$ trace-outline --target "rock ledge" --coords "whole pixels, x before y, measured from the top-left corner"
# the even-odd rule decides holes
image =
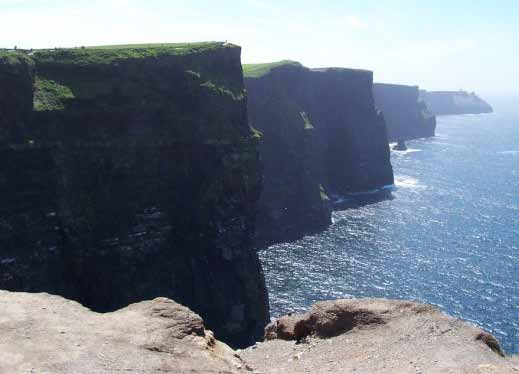
[[[241,357],[261,374],[304,373],[331,373],[430,374],[442,373],[461,374],[475,373],[496,374],[519,373],[519,358],[505,357],[497,340],[491,335],[477,327],[446,315],[432,306],[412,302],[375,299],[341,300],[320,302],[312,306],[307,313],[281,317],[266,328],[266,341],[244,351]]]

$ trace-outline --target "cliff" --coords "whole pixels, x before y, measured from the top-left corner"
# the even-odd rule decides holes
[[[490,105],[474,93],[470,93],[463,91],[421,91],[420,93],[421,97],[434,114],[439,115],[477,114],[488,113],[492,113],[493,109]]]
[[[375,102],[376,106],[383,112],[384,117],[387,128],[388,137],[390,141],[405,140],[430,137],[435,136],[436,118],[428,109],[424,101],[420,100],[419,95],[419,88],[416,86],[411,86],[388,84],[377,84],[373,86]]]
[[[100,314],[92,312],[77,303],[46,294],[29,294],[0,291],[0,373],[24,373],[29,372],[63,374],[117,373],[121,372],[193,374],[240,373],[284,374],[289,373],[378,373],[382,374],[453,373],[510,374],[519,371],[519,359],[512,357],[502,357],[498,342],[489,334],[473,326],[442,314],[431,306],[401,301],[375,300],[341,300],[315,304],[307,314],[282,317],[268,329],[270,340],[241,351],[235,351],[214,338],[212,332],[206,329],[202,319],[188,309],[168,299],[162,298],[137,303],[112,313]],[[309,334],[297,344],[293,340],[295,331]]]
[[[331,209],[329,199],[321,183],[317,150],[318,134],[303,104],[298,102],[294,96],[290,84],[283,80],[270,77],[270,74],[255,78],[255,69],[262,65],[244,65],[245,83],[248,95],[249,120],[252,126],[263,133],[258,149],[264,166],[264,183],[259,205],[256,230],[259,245],[269,243],[293,240],[303,235],[324,229],[331,224]],[[286,61],[280,64],[298,68],[299,64]]]
[[[33,83],[34,65],[33,61],[23,54],[0,52],[0,146],[5,146],[10,139],[17,141],[22,141],[25,135],[25,130],[30,121],[33,103]]]
[[[284,61],[278,63],[249,65],[244,67],[245,79],[249,103],[249,116],[251,125],[263,133],[260,149],[260,154],[265,166],[264,190],[260,200],[257,228],[260,239],[274,240],[289,240],[295,236],[321,229],[331,223],[328,196],[345,194],[369,190],[394,183],[386,133],[383,119],[375,109],[372,92],[372,72],[344,69],[309,69],[296,62]]]
[[[261,171],[256,146],[257,137],[248,126],[239,47],[219,43],[127,46],[46,51],[38,51],[31,56],[37,73],[33,76],[30,68],[19,69],[19,74],[11,75],[14,104],[4,101],[1,123],[12,127],[2,140],[0,178],[2,194],[0,230],[0,289],[54,293],[75,300],[96,311],[112,311],[136,301],[162,296],[174,298],[202,315],[218,337],[234,345],[245,345],[258,338],[268,317],[268,300],[259,259],[252,247],[254,220],[261,184]],[[34,107],[26,105],[34,87]]]

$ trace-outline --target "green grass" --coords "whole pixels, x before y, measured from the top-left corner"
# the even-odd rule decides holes
[[[241,100],[245,98],[244,92],[235,93],[232,91],[224,87],[225,86],[218,85],[210,81],[207,81],[201,84],[200,85],[200,86],[210,90],[218,94],[223,95],[228,95],[234,99],[237,100]]]
[[[0,65],[10,65],[14,66],[19,65],[23,63],[28,63],[32,64],[32,61],[30,57],[25,54],[20,52],[10,51],[0,51]]]
[[[246,78],[258,78],[266,75],[272,71],[275,68],[283,66],[294,66],[303,67],[299,62],[288,60],[284,60],[278,62],[259,64],[247,64],[243,65],[243,73]]]
[[[51,80],[43,79],[37,76],[35,83],[34,110],[39,111],[44,111],[61,110],[65,109],[66,103],[69,100],[75,97],[71,89],[56,82]]]
[[[225,48],[229,45],[219,42],[205,42],[203,43],[183,43],[153,44],[140,44],[118,45],[96,46],[74,48],[45,50],[39,50],[35,51],[34,56],[35,60],[40,63],[52,63],[82,65],[97,64],[109,64],[117,60],[178,55],[186,55],[203,51],[221,48]]]
[[[257,141],[258,141],[263,138],[263,133],[252,126],[249,126],[252,136],[253,139]]]
[[[111,50],[126,49],[146,49],[163,48],[167,48],[179,50],[184,50],[203,49],[217,47],[222,45],[224,43],[218,42],[198,42],[196,43],[159,43],[137,44],[112,45],[92,46],[85,47],[88,49],[107,49]]]

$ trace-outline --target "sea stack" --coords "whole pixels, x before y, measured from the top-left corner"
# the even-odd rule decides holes
[[[435,135],[436,119],[434,115],[427,107],[424,101],[419,98],[419,88],[416,86],[410,86],[390,84],[384,84],[376,83],[373,87],[376,106],[383,112],[384,117],[387,127],[388,137],[390,141],[405,140],[420,138],[432,137]]]
[[[306,233],[321,229],[330,223],[329,197],[368,190],[393,183],[393,175],[389,157],[388,141],[383,118],[375,109],[372,92],[373,74],[369,71],[337,68],[321,69],[309,69],[292,60],[268,64],[245,65],[244,70],[249,106],[249,116],[251,125],[263,134],[260,144],[260,154],[264,164],[264,185],[259,207],[257,223],[258,240],[262,242],[285,241]]]
[[[65,296],[99,312],[113,311],[134,302],[161,296],[172,298],[199,313],[220,339],[236,346],[246,345],[259,339],[268,317],[268,300],[261,266],[253,245],[254,220],[261,187],[261,169],[256,144],[258,136],[249,127],[239,48],[226,42],[67,49],[37,51],[29,57],[19,53],[4,53],[0,65],[0,141],[1,147],[0,184],[2,191],[0,235],[0,289],[51,293]]]
[[[401,151],[406,151],[408,149],[406,145],[405,140],[398,140],[397,144],[393,147],[394,150]]]

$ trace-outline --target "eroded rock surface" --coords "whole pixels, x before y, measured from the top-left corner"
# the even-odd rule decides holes
[[[168,299],[162,298],[131,305],[113,313],[99,314],[91,311],[75,302],[46,294],[12,293],[0,290],[0,373],[19,374],[32,373],[67,374],[118,373],[122,372],[141,373],[173,373],[177,374],[210,373],[221,373],[234,374],[246,372],[245,365],[228,346],[216,340],[211,331],[205,330],[202,319],[187,308]]]
[[[266,334],[268,341],[243,351],[241,356],[250,366],[264,374],[334,373],[427,374],[432,373],[469,374],[519,374],[519,359],[512,357],[504,357],[498,342],[493,336],[470,324],[448,316],[431,306],[411,302],[376,299],[330,301],[317,303],[305,314],[283,317],[267,327]]]

